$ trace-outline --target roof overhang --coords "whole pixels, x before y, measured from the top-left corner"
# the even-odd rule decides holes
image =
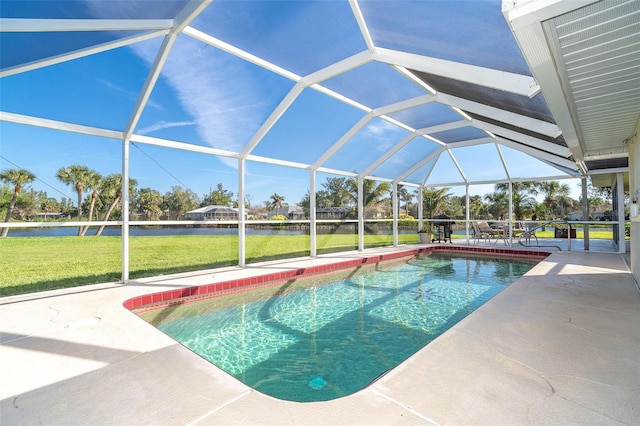
[[[640,112],[640,1],[621,1],[503,0],[503,13],[522,51],[573,156],[585,173],[592,176],[594,185],[611,180],[603,176],[604,171],[627,172],[629,154],[627,143],[634,133]]]

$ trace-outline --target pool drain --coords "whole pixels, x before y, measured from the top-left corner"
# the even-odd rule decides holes
[[[317,390],[322,388],[326,386],[326,382],[322,377],[316,376],[318,377],[314,377],[309,383],[309,386],[313,389]]]

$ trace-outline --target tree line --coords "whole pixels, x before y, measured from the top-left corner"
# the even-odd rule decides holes
[[[5,223],[14,220],[22,221],[31,220],[37,217],[58,219],[62,218],[92,221],[97,220],[121,220],[122,175],[118,173],[105,176],[83,165],[73,165],[59,169],[56,174],[57,179],[74,190],[77,195],[76,202],[65,196],[60,200],[49,196],[45,191],[23,190],[36,179],[36,175],[25,169],[11,169],[0,172],[0,180],[3,184],[0,188],[0,213],[4,213]],[[179,220],[185,218],[187,212],[204,206],[215,205],[238,208],[238,202],[233,192],[225,189],[220,182],[206,194],[201,196],[181,186],[174,186],[164,194],[153,188],[138,188],[136,179],[129,179],[130,216],[148,220]],[[251,196],[245,196],[245,206],[266,217],[266,210],[276,210],[285,205],[283,196],[274,193],[262,206],[250,206]],[[90,226],[84,226],[78,229],[78,236],[85,236]],[[105,226],[99,226],[95,235],[102,235]],[[6,236],[10,228],[3,228],[1,236]]]
[[[576,200],[570,197],[570,187],[557,181],[538,181],[534,182],[512,182],[512,207],[515,220],[524,220],[534,218],[541,220],[566,219],[569,213],[582,209],[581,200]],[[471,195],[469,201],[469,211],[471,219],[483,219],[504,220],[508,218],[509,204],[509,183],[500,183],[495,185],[494,192],[483,195]],[[428,219],[440,213],[456,219],[465,219],[466,196],[456,196],[450,193],[450,188],[436,188],[422,187],[423,217]],[[357,215],[357,180],[350,178],[327,178],[322,187],[316,194],[316,207],[336,207],[343,206],[352,208],[350,216]],[[377,183],[371,180],[363,180],[363,203],[366,217],[372,217],[371,209],[384,205],[391,214],[391,186],[386,183]],[[401,186],[398,190],[398,202],[400,206],[400,215],[418,217],[418,189]],[[609,188],[595,188],[588,185],[588,201],[591,215],[610,203],[611,195]],[[299,204],[308,212],[310,196],[308,192]]]
[[[45,191],[22,190],[37,178],[34,174],[25,169],[13,169],[0,172],[0,211],[5,212],[5,222],[12,220],[31,220],[37,216],[60,213],[64,217],[90,220],[121,220],[122,174],[114,174],[103,176],[83,165],[73,165],[58,169],[56,178],[74,189],[77,195],[76,203],[64,196],[61,201],[49,196]],[[174,186],[164,194],[152,188],[137,188],[137,180],[129,179],[130,209],[133,217],[149,220],[178,220],[186,218],[186,212],[210,205],[239,207],[233,192],[225,189],[221,183],[202,196],[180,186]],[[581,209],[581,202],[569,197],[570,187],[557,181],[542,181],[538,182],[512,182],[512,200],[513,212],[516,220],[535,218],[540,220],[564,219],[570,212]],[[316,208],[337,207],[344,208],[346,218],[357,218],[358,186],[356,178],[330,177],[321,184],[322,188],[316,192]],[[452,195],[449,188],[422,188],[423,218],[430,218],[437,214],[444,214],[455,219],[463,219],[466,201],[465,197]],[[509,195],[509,183],[495,184],[495,191],[488,194],[471,196],[469,202],[470,218],[502,219],[508,218]],[[362,189],[365,218],[391,218],[391,198],[392,186],[388,183],[364,179]],[[417,189],[401,186],[398,190],[398,201],[401,208],[401,218],[414,218],[418,216]],[[265,218],[267,210],[276,211],[287,205],[283,196],[275,193],[261,205],[251,205],[251,196],[246,196],[244,202],[255,219]],[[611,195],[608,189],[588,187],[591,213],[610,202]],[[305,217],[309,218],[310,192],[295,204],[303,209]],[[82,236],[87,233],[89,226],[79,227],[78,235]],[[2,237],[6,236],[10,228],[3,228]],[[96,230],[96,235],[101,235],[104,225]],[[543,199],[538,202],[536,197]]]

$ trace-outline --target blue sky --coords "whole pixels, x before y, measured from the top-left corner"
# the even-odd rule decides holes
[[[179,35],[135,129],[136,134],[238,152],[242,149],[294,85],[293,81],[184,35]],[[136,44],[2,78],[0,82],[0,110],[115,131],[124,131],[163,38],[157,37]],[[347,2],[215,2],[191,25],[302,77],[367,48]],[[525,73],[527,69],[516,48],[512,61],[501,63],[497,52],[515,48],[515,43],[504,41],[500,33],[507,29],[500,14],[500,2],[444,2],[438,2],[438,20],[411,20],[410,37],[403,39],[394,34],[402,28],[402,19],[410,11],[418,17],[431,16],[430,3],[397,2],[393,8],[374,2],[361,2],[375,41],[392,48],[406,49],[412,46],[419,53]],[[38,175],[32,188],[46,191],[50,196],[75,198],[73,190],[55,179],[57,169],[75,164],[85,165],[104,175],[121,172],[122,143],[117,140],[0,122],[0,169],[23,167]],[[365,112],[312,89],[306,89],[251,153],[256,155],[310,164],[364,116]],[[174,186],[185,186],[201,196],[220,183],[231,192],[238,193],[237,160],[137,143],[130,151],[130,172],[140,188],[151,187],[164,193]],[[113,18],[139,17],[158,18],[171,17],[185,2],[44,2],[2,2],[2,17],[90,17]],[[385,64],[373,62],[323,82],[324,86],[372,108],[423,95],[424,91]],[[40,42],[34,43],[33,34],[2,33],[3,68],[96,43],[136,35],[131,32],[35,34]],[[324,166],[349,172],[363,170],[385,151],[403,139],[408,132],[381,119],[374,119]],[[248,161],[246,168],[246,191],[253,204],[260,204],[276,191],[293,205],[308,191],[309,171]],[[482,146],[469,153],[460,152],[458,159],[477,180],[504,178],[497,166],[495,148]],[[420,137],[410,143],[373,174],[394,178],[436,147]],[[460,119],[449,110],[436,112],[435,104],[414,109],[417,114],[451,120]],[[445,159],[436,174],[442,182],[457,181],[455,167]],[[488,53],[476,54],[469,46],[452,51],[451,43],[458,45],[465,30],[471,44],[481,49],[489,45]],[[444,22],[461,4],[473,12],[463,18]],[[543,173],[561,174],[536,162],[533,176]],[[481,34],[474,23],[491,21],[494,29]],[[451,34],[434,43],[433,31]],[[396,116],[411,121],[412,109]],[[411,177],[418,183],[425,172],[424,168]],[[487,157],[481,167],[477,167],[477,156]],[[326,175],[318,178],[318,190]]]

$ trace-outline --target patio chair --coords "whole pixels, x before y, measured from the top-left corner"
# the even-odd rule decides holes
[[[527,231],[526,226],[524,223],[520,222],[516,222],[512,228],[511,232],[514,237],[517,237],[523,234]]]
[[[536,243],[539,247],[539,243],[536,234],[535,230],[537,229],[538,225],[537,223],[525,223],[524,226],[525,231],[523,235],[527,246],[531,246],[531,237],[535,238]]]
[[[491,239],[495,234],[494,230],[490,228],[486,222],[483,223],[486,225],[481,227],[479,222],[475,222],[471,221],[472,226],[474,243],[478,243],[482,238],[487,243],[491,243]]]
[[[490,241],[493,237],[497,240],[493,243],[496,244],[500,238],[507,244],[506,236],[504,228],[493,228],[485,221],[478,221],[477,223],[480,233],[485,234]]]
[[[484,233],[481,232],[476,222],[471,222],[473,233],[473,237],[474,243],[478,243],[481,239],[485,239],[488,243],[488,235]]]

